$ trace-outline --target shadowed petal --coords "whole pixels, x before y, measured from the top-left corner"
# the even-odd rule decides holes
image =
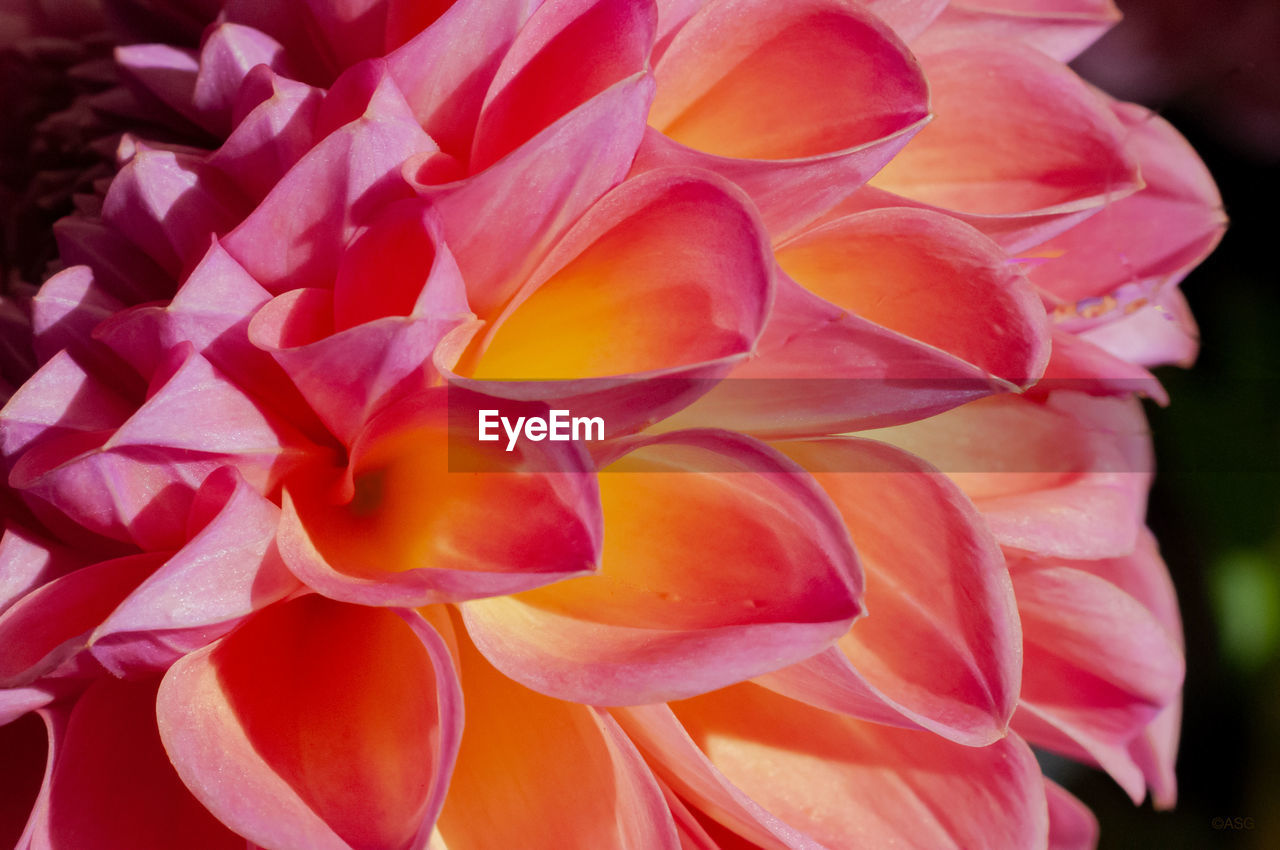
[[[907,847],[934,850],[941,848],[1044,848],[1048,829],[1043,779],[1030,749],[1014,735],[986,747],[963,747],[926,732],[894,728],[822,711],[748,683],[670,705],[615,710],[616,717],[676,793],[728,828],[764,847],[815,848]]]
[[[672,850],[679,846],[672,820],[659,787],[632,744],[610,716],[598,709],[552,699],[524,688],[496,671],[464,636],[460,636],[460,673],[466,700],[466,727],[438,828],[449,850],[558,850],[567,846],[606,850]]]
[[[832,651],[760,679],[760,683],[823,708],[902,725],[916,724],[960,743],[983,746],[1003,736],[1017,699],[1021,666],[1020,631],[1013,592],[1001,552],[975,509],[953,483],[923,461],[885,445],[860,440],[834,439],[777,443],[776,447],[813,474],[837,507],[856,546],[866,577],[866,605],[874,615],[858,621]]]
[[[359,846],[423,848],[443,799],[461,730],[461,696],[444,641],[415,613],[346,605],[310,596],[265,609],[218,643],[182,658],[166,674],[158,696],[159,727],[166,750],[183,781],[208,809],[258,845],[323,849]]]

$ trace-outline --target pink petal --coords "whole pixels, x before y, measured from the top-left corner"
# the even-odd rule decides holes
[[[932,23],[948,4],[948,0],[861,0],[862,4],[886,23],[890,25],[904,41],[911,42]]]
[[[86,358],[99,359],[101,355],[89,340],[90,334],[99,324],[125,306],[97,284],[94,272],[86,266],[73,266],[54,275],[42,284],[32,301],[33,347],[40,361],[44,362],[61,350],[71,348],[85,350]],[[107,360],[103,365],[109,367],[115,364]]]
[[[799,468],[757,442],[726,432],[704,431],[633,440],[628,453],[599,475],[606,533],[600,573],[509,597],[470,601],[461,606],[466,624],[480,651],[501,671],[541,693],[588,704],[613,705],[659,701],[699,693],[778,668],[812,655],[843,634],[859,612],[862,578],[845,531],[829,500]]]
[[[1039,379],[1049,358],[1048,331],[1041,304],[1026,279],[994,244],[973,229],[944,215],[914,210],[878,210],[847,217],[807,231],[776,248],[775,254],[781,267],[802,286],[850,312],[949,353],[1019,387],[1025,387]]]
[[[29,831],[32,850],[49,850],[53,848],[126,846],[138,850],[169,850],[177,845],[199,850],[240,850],[245,840],[233,834],[202,807],[180,781],[164,751],[156,727],[156,681],[126,682],[107,677],[98,680],[78,699],[63,732],[53,735],[52,771],[46,782],[46,799],[38,804]]]
[[[28,685],[43,675],[72,672],[72,659],[86,646],[90,633],[110,613],[113,608],[164,560],[163,554],[142,554],[106,561],[74,571],[28,593],[0,615],[0,644],[4,649],[0,656],[0,688]]]
[[[1099,826],[1096,818],[1086,806],[1056,783],[1045,779],[1045,785],[1049,816],[1049,850],[1095,850],[1099,835]]]
[[[198,109],[208,128],[220,136],[225,136],[233,127],[233,112],[240,94],[241,87],[251,70],[261,64],[283,73],[287,66],[282,45],[268,35],[250,27],[224,22],[215,25],[206,33],[200,50],[199,65],[190,97],[192,105]]]
[[[53,228],[62,261],[68,266],[82,264],[93,268],[96,283],[106,292],[125,303],[133,304],[170,297],[177,282],[129,240],[121,239],[116,231],[101,222],[72,217],[66,217],[56,222]]]
[[[1127,358],[1146,365],[1163,362],[1160,358],[1184,359],[1173,353],[1156,352],[1161,343],[1145,341],[1152,336],[1160,340],[1159,322],[1138,322],[1138,315],[1164,313],[1164,323],[1184,339],[1194,338],[1194,326],[1187,312],[1171,301],[1173,287],[1216,246],[1226,226],[1221,197],[1203,164],[1185,140],[1165,120],[1135,105],[1115,103],[1111,107],[1131,135],[1129,144],[1140,160],[1146,188],[1105,208],[1095,216],[1032,251],[1032,256],[1046,258],[1029,269],[1031,280],[1059,300],[1053,314],[1056,323],[1072,332],[1089,332],[1091,339],[1113,323],[1122,326],[1105,336],[1105,347],[1129,346],[1134,356]],[[1136,342],[1125,342],[1136,331]],[[1153,351],[1143,357],[1142,348]]]
[[[1084,331],[1080,336],[1115,356],[1145,366],[1172,364],[1188,367],[1195,361],[1199,348],[1199,331],[1185,298],[1179,290],[1167,287],[1138,309],[1103,326]]]
[[[276,74],[265,66],[255,66],[248,74],[239,90],[232,117],[235,127],[217,151],[210,155],[208,164],[224,173],[253,203],[260,203],[281,179],[316,143],[314,126],[323,95],[322,91]]]
[[[299,584],[285,568],[274,543],[280,510],[249,487],[233,468],[223,467],[209,476],[196,494],[189,523],[190,540],[137,588],[130,593],[95,630],[91,638],[93,656],[118,677],[141,670],[162,670],[183,654],[204,645],[229,630],[245,616],[295,591]]]
[[[193,98],[200,63],[196,52],[166,44],[153,43],[124,45],[116,48],[113,56],[125,82],[138,86],[196,126],[206,130],[211,129]]]
[[[1150,438],[1139,402],[1131,398],[1094,398],[1078,392],[1057,389],[1044,398],[1006,396],[980,400],[923,421],[866,434],[917,454],[949,474],[974,501],[1003,547],[1053,556],[1079,559],[1113,557],[1131,553],[1143,522],[1151,471]]]
[[[1059,387],[1075,389],[1095,394],[1107,394],[1119,396],[1136,393],[1152,399],[1163,406],[1169,402],[1168,395],[1157,378],[1144,368],[1114,355],[1087,340],[1056,327],[1052,333],[1052,353],[1040,388]]]
[[[539,6],[516,37],[496,72],[480,114],[469,159],[471,172],[486,168],[580,105],[619,82],[645,70],[656,23],[654,4],[640,0],[566,0]]]
[[[301,458],[305,442],[292,428],[265,411],[185,343],[172,350],[167,363],[156,376],[152,396],[113,433],[97,431],[61,434],[26,452],[15,466],[10,481],[45,518],[64,526],[69,518],[77,527],[112,539],[135,542],[147,549],[178,548],[193,491],[215,467],[231,462],[254,487],[268,492],[283,474]],[[66,518],[48,514],[48,507]]]
[[[454,383],[494,397],[538,401],[585,416],[603,416],[608,433],[626,433],[684,404],[748,353],[763,326],[772,289],[771,264],[763,232],[741,193],[721,179],[699,173],[662,170],[629,180],[607,194],[578,221],[489,330],[463,354],[447,340],[435,359],[442,371],[452,367]]]
[[[1001,847],[1043,847],[1048,827],[1043,781],[1031,750],[1014,735],[986,747],[963,747],[925,732],[898,729],[821,711],[748,683],[674,704],[614,710],[621,724],[655,766],[656,772],[681,796],[736,833],[762,846],[806,848],[907,847],[931,850],[992,846],[997,835]]]
[[[263,202],[223,240],[223,247],[272,293],[300,287],[331,287],[343,247],[361,224],[356,211],[375,208],[409,194],[408,187],[398,178],[400,164],[414,153],[435,149],[434,143],[423,133],[381,62],[371,62],[352,69],[330,90],[316,120],[321,132],[331,131],[278,182]]]
[[[104,201],[102,219],[139,247],[174,280],[181,280],[205,253],[212,238],[230,230],[242,218],[244,203],[235,189],[221,173],[193,155],[141,148],[115,177]]]
[[[1104,766],[1137,802],[1143,797],[1143,774],[1128,755],[1127,744],[1180,692],[1184,667],[1180,644],[1141,602],[1104,578],[1077,568],[1073,562],[1029,561],[1014,564],[1012,571],[1024,628],[1026,660],[1020,709],[1013,722],[1031,741]],[[1109,569],[1094,561],[1090,570],[1133,571],[1129,558],[1112,561]]]
[[[950,4],[919,41],[913,45],[918,49],[932,51],[951,45],[986,42],[1001,43],[1020,42],[1034,47],[1060,61],[1069,62],[1121,20],[1121,13],[1112,0],[959,0]]]
[[[425,389],[433,375],[429,362],[433,351],[444,334],[470,318],[461,276],[441,237],[438,221],[419,201],[390,205],[352,244],[341,261],[334,291],[295,288],[259,310],[249,328],[249,338],[278,362],[331,432],[348,446],[373,415],[393,401]]]
[[[925,63],[937,118],[873,180],[873,186],[934,206],[963,213],[1010,218],[1071,215],[1102,207],[1141,188],[1137,159],[1126,146],[1129,134],[1101,97],[1067,69],[1033,49],[1008,44],[965,47],[927,56]]]
[[[832,651],[760,679],[761,684],[820,707],[902,725],[915,724],[966,745],[986,745],[1004,735],[1019,691],[1021,633],[1012,588],[1001,552],[978,514],[958,488],[928,464],[891,447],[862,440],[833,438],[776,444],[777,448],[810,472],[836,505],[854,542],[866,576],[865,604],[876,615],[857,622]]]
[[[145,305],[120,313],[96,329],[95,335],[148,379],[164,364],[168,350],[186,343],[259,403],[315,439],[327,438],[322,425],[315,421],[296,388],[270,356],[249,342],[248,329],[251,318],[271,297],[216,241],[174,296],[166,305]]]
[[[509,455],[495,446],[479,458],[481,471],[451,471],[471,447],[452,431],[459,419],[470,433],[475,428],[477,405],[445,398],[456,391],[439,389],[398,402],[372,421],[351,447],[349,468],[315,476],[299,475],[285,484],[280,544],[285,561],[301,580],[330,597],[374,605],[417,605],[519,591],[594,571],[599,555],[600,527],[598,495],[589,459],[577,444],[543,443]]]
[[[779,269],[774,303],[753,357],[736,364],[727,380],[716,383],[704,396],[655,425],[662,431],[701,427],[729,428],[764,438],[784,438],[830,434],[917,420],[1003,389],[1004,385],[964,361],[851,313],[807,291]]]
[[[86,558],[85,554],[47,540],[33,532],[6,522],[0,541],[0,564],[5,565],[0,575],[0,614],[26,593],[84,565]]]
[[[161,739],[179,775],[204,806],[255,844],[335,850],[352,846],[423,847],[442,803],[461,732],[461,695],[444,641],[416,613],[352,606],[308,596],[261,611],[229,636],[176,662],[161,683],[157,709]]]
[[[579,847],[606,850],[675,850],[679,844],[669,810],[653,776],[616,722],[601,710],[549,698],[522,687],[496,671],[466,639],[460,640],[462,686],[466,696],[466,726],[438,829],[449,850],[503,850],[514,847],[539,850]]]
[[[60,434],[101,432],[119,427],[132,413],[137,404],[127,394],[131,387],[120,387],[117,382],[104,380],[78,358],[66,351],[57,353],[14,393],[0,413],[0,450],[6,458],[12,460],[41,441]]]
[[[463,163],[467,160],[484,97],[499,65],[532,10],[540,4],[522,0],[457,0],[435,21],[410,38],[401,22],[408,9],[416,7],[416,15],[428,10],[427,4],[414,0],[410,4],[392,3],[387,23],[400,31],[388,33],[388,41],[397,47],[387,55],[388,68],[422,127],[446,152]],[[467,50],[457,50],[458,43],[467,43]]]
[[[928,111],[928,94],[923,74],[909,51],[885,25],[853,4],[814,0],[781,4],[752,0],[719,0],[709,3],[680,30],[654,69],[658,89],[648,121],[656,132],[649,134],[637,159],[636,171],[675,165],[713,169],[740,185],[758,206],[771,235],[783,236],[820,215],[885,165],[922,126]]]
[[[643,119],[652,91],[652,80],[638,75],[613,86],[567,114],[485,171],[459,182],[438,186],[421,175],[413,160],[405,168],[420,193],[434,202],[443,222],[447,242],[464,272],[471,309],[484,318],[494,318],[565,232],[604,193],[622,181],[631,164],[643,130]],[[428,154],[424,161],[430,166],[436,157]]]

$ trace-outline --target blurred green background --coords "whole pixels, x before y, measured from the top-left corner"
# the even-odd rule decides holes
[[[1193,370],[1164,369],[1157,372],[1173,399],[1168,409],[1148,405],[1159,466],[1149,517],[1177,586],[1184,619],[1188,657],[1183,735],[1178,763],[1179,801],[1173,812],[1136,808],[1104,774],[1082,769],[1064,775],[1067,786],[1093,808],[1102,824],[1101,848],[1280,848],[1280,262],[1280,2],[1267,0],[1117,0],[1127,19],[1075,63],[1078,71],[1116,96],[1150,105],[1182,131],[1201,154],[1220,186],[1231,225],[1218,251],[1182,284],[1201,327],[1202,355]],[[1217,819],[1251,818],[1251,828],[1225,828]]]

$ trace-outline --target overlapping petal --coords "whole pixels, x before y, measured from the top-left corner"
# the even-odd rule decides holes
[[[304,582],[329,596],[367,604],[421,605],[517,591],[594,571],[598,561],[601,532],[599,498],[589,459],[578,444],[532,443],[517,454],[476,443],[472,433],[480,404],[446,398],[456,391],[439,389],[404,399],[373,420],[352,445],[347,468],[305,470],[285,483],[280,543],[287,564]],[[458,433],[458,421],[464,422],[468,433]]]
[[[890,29],[856,3],[842,0],[808,0],[783,4],[747,0],[712,0],[691,16],[665,48],[654,69],[658,90],[648,119],[652,128],[637,157],[636,170],[675,165],[712,169],[734,181],[753,198],[771,234],[781,237],[820,215],[883,167],[924,124],[928,114],[928,88],[916,60]],[[842,108],[847,102],[860,104],[858,109]]]
[[[467,626],[481,651],[500,671],[541,693],[590,704],[615,705],[658,701],[702,692],[806,658],[843,634],[860,610],[862,576],[840,518],[825,495],[799,468],[759,443],[725,432],[705,431],[636,440],[599,475],[605,533],[599,573],[508,597],[471,601],[461,606]]]
[[[794,848],[884,846],[944,848],[1045,846],[1048,826],[1043,780],[1029,748],[1014,735],[983,748],[961,746],[926,733],[870,723],[804,706],[750,683],[673,704],[614,710],[620,721],[673,790],[724,826],[758,846]]]
[[[353,606],[308,596],[264,610],[227,637],[178,661],[166,674],[158,693],[157,714],[164,747],[183,782],[207,809],[253,843],[267,846],[423,848],[444,798],[461,731],[461,698],[447,646],[436,631],[413,612]]]
[[[943,474],[907,453],[868,440],[831,438],[775,444],[814,476],[838,509],[856,545],[867,581],[865,600],[870,616],[860,621],[830,649],[812,659],[760,679],[760,683],[817,706],[883,722],[919,726],[968,745],[987,745],[1004,734],[1019,691],[1021,633],[1012,588],[999,547],[970,503]]]

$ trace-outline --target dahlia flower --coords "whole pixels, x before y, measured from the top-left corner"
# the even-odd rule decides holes
[[[0,736],[9,755],[1,831],[21,848],[375,848],[1092,847],[1099,827],[1085,806],[1041,773],[1032,746],[1103,768],[1134,798],[1172,806],[1183,659],[1176,598],[1143,516],[1153,462],[1138,394],[1166,401],[1148,367],[1194,358],[1196,330],[1176,285],[1213,248],[1225,225],[1215,187],[1192,150],[1164,120],[1092,88],[1063,65],[1118,18],[1109,0],[802,0],[399,0],[148,3],[102,0],[117,47],[92,102],[121,130],[108,180],[77,184],[75,210],[53,227],[60,259],[36,290],[13,283],[0,302],[0,467]],[[6,4],[4,50],[79,14],[79,6]],[[559,415],[587,425],[584,436],[556,438]]]

